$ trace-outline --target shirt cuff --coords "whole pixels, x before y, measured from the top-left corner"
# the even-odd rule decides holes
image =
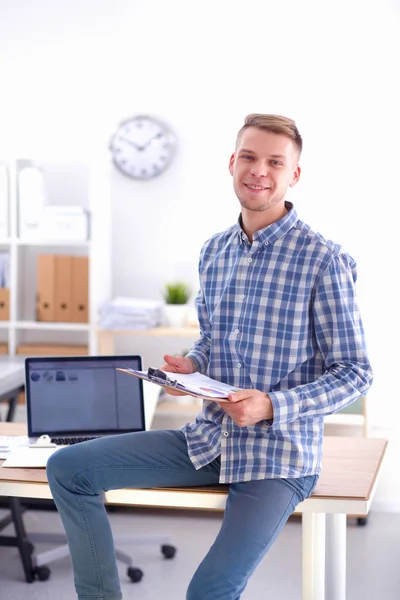
[[[270,397],[273,409],[273,420],[271,425],[278,428],[282,424],[290,423],[298,419],[300,410],[299,409],[299,402],[297,393],[290,390],[286,390],[282,391],[268,392],[269,397]]]
[[[208,358],[205,357],[202,353],[194,351],[191,351],[184,357],[192,359],[196,366],[197,367],[197,371],[202,374],[206,374],[206,373],[208,366]]]

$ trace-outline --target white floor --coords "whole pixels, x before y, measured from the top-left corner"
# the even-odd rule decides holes
[[[163,558],[158,547],[151,545],[136,547],[129,543],[120,548],[131,553],[135,560],[135,564],[145,572],[141,582],[136,584],[130,582],[126,575],[126,568],[121,564],[120,575],[125,599],[137,598],[149,600],[184,600],[186,587],[191,576],[211,544],[220,526],[222,516],[217,513],[205,513],[135,510],[125,510],[109,514],[114,533],[157,533],[170,534],[177,551],[176,557],[169,561]],[[363,527],[357,526],[354,520],[348,520],[348,600],[398,600],[400,587],[399,553],[400,539],[400,515],[394,515],[372,512],[367,525]],[[255,572],[242,598],[247,600],[270,599],[301,600],[301,519],[293,518],[288,523],[268,555]],[[0,548],[0,600],[44,599],[70,600],[75,599],[70,558],[65,558],[51,564],[51,576],[48,581],[25,584],[17,551],[13,548]],[[27,511],[25,518],[27,532],[49,532],[63,531],[57,512],[40,511]],[[37,545],[37,551],[41,552],[51,546]]]

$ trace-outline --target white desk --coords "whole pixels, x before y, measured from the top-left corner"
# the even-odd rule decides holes
[[[336,437],[325,437],[324,443],[322,475],[311,497],[297,507],[296,512],[302,513],[303,542],[303,575],[302,600],[346,600],[346,515],[368,515],[377,485],[377,480],[387,444],[382,438]],[[222,486],[217,488],[129,489],[115,490],[106,493],[106,501],[111,504],[124,504],[132,506],[144,506],[178,508],[224,510],[229,486]],[[13,469],[0,467],[0,496],[52,499],[44,469]],[[24,424],[10,423],[0,423],[0,435],[23,435],[27,432]]]

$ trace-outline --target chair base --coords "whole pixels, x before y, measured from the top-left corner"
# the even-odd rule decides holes
[[[31,544],[38,543],[43,543],[60,544],[56,548],[40,553],[35,552],[35,564],[39,567],[70,555],[65,534],[59,533],[54,534],[50,533],[27,533],[27,539]],[[160,544],[162,552],[167,559],[168,550],[163,550],[164,547],[175,548],[170,545],[171,540],[170,536],[164,536],[155,534],[133,535],[115,535],[114,540],[115,545],[125,543],[142,545],[147,544]],[[115,551],[117,560],[118,560],[129,567],[133,567],[134,565],[132,556],[116,547]]]

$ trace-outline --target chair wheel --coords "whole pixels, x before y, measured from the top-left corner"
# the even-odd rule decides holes
[[[161,548],[162,553],[166,559],[171,559],[175,556],[176,552],[176,547],[169,545],[162,545]]]
[[[360,526],[365,526],[367,523],[367,517],[358,517],[357,520],[357,525]]]
[[[142,571],[138,568],[132,567],[128,567],[127,572],[128,577],[130,578],[133,583],[135,583],[140,582],[143,576],[143,571]]]
[[[41,566],[34,568],[34,577],[40,581],[45,581],[49,579],[51,573],[50,569],[47,566],[43,565],[45,566]]]

